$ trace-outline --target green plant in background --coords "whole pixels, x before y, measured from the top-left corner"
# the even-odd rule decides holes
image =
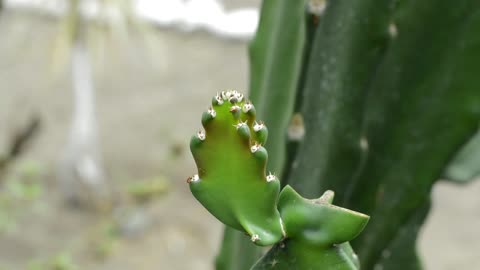
[[[141,181],[137,181],[130,183],[127,187],[127,193],[137,202],[141,204],[149,202],[156,198],[162,197],[168,190],[168,183],[166,179],[162,176],[158,176],[147,180]]]
[[[43,178],[45,173],[42,164],[34,161],[24,161],[19,163],[9,176],[4,179],[0,191],[0,234],[4,233],[8,233],[16,230],[17,220],[25,214],[25,205],[35,205],[36,210],[42,210],[42,204],[39,200],[44,192],[44,188]]]
[[[73,262],[73,260],[68,252],[62,252],[45,261],[33,261],[28,263],[27,270],[72,270],[79,269],[77,265]]]
[[[327,190],[335,190],[338,204],[367,214],[373,218],[366,230],[351,243],[358,254],[363,269],[422,269],[416,251],[416,237],[430,207],[430,194],[433,184],[442,177],[459,182],[466,182],[478,175],[478,130],[480,122],[480,81],[476,74],[480,64],[480,2],[472,0],[461,0],[452,5],[451,1],[377,0],[352,1],[346,0],[326,1],[315,1],[263,0],[259,29],[251,45],[251,99],[255,102],[258,116],[265,120],[276,139],[266,143],[272,154],[267,169],[282,173],[282,185],[288,184],[305,197],[318,197]],[[222,249],[217,261],[217,269],[248,269],[259,256],[260,251],[247,245],[245,238],[227,228]],[[287,134],[289,120],[296,111],[296,119],[303,119],[305,133],[300,142],[290,144]],[[266,256],[279,256],[273,248]],[[278,208],[282,217],[280,202]]]
[[[198,168],[198,173],[187,180],[193,194],[206,209],[226,225],[249,235],[251,241],[259,246],[276,245],[251,269],[307,269],[311,266],[315,269],[358,269],[358,262],[348,242],[358,235],[369,219],[366,215],[332,205],[333,192],[328,191],[317,200],[305,200],[288,185],[280,192],[280,182],[273,173],[266,174],[267,152],[263,146],[267,140],[268,132],[265,124],[256,121],[256,110],[252,103],[245,101],[243,95],[235,91],[224,91],[213,98],[211,107],[202,115],[202,124],[206,131],[201,131],[192,137],[190,147]]]

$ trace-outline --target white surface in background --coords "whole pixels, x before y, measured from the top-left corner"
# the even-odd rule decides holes
[[[223,5],[217,0],[132,0],[134,7],[134,11],[139,17],[144,18],[160,26],[166,26],[177,27],[185,31],[193,31],[198,29],[202,29],[217,35],[232,38],[248,39],[255,33],[259,18],[259,12],[257,8],[244,8],[231,11],[227,11]],[[6,0],[5,7],[15,9],[28,9],[55,15],[59,16],[65,13],[67,9],[66,0]],[[101,10],[97,0],[83,0],[81,3],[81,11],[88,19],[95,19],[103,17],[103,19],[112,20],[119,19],[120,12],[114,6]]]

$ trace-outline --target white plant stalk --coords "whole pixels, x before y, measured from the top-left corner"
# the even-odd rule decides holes
[[[94,86],[93,82],[92,73],[87,50],[84,44],[77,39],[71,51],[71,72],[72,86],[74,101],[73,122],[71,128],[68,142],[61,161],[58,176],[64,193],[69,201],[76,203],[84,203],[92,200],[107,199],[109,192],[105,177],[105,173],[101,159],[100,148],[95,110]]]

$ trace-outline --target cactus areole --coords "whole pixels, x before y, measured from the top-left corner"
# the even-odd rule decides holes
[[[280,193],[280,182],[274,173],[266,171],[268,154],[264,146],[268,136],[268,131],[265,123],[256,120],[255,106],[245,99],[244,95],[236,91],[222,91],[213,97],[211,106],[203,114],[201,120],[204,129],[193,135],[189,144],[199,172],[186,180],[194,196],[209,212],[226,225],[248,234],[253,243],[261,246],[276,245],[251,269],[273,269],[358,269],[358,262],[348,242],[359,234],[368,221],[369,217],[360,213],[332,205],[333,191],[327,191],[320,199],[308,200],[303,198],[288,185]]]

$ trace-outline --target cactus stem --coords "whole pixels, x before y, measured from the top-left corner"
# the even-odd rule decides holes
[[[187,178],[187,183],[189,183],[189,184],[193,182],[198,182],[200,179],[198,175],[199,174],[196,174],[192,176]]]
[[[201,130],[197,132],[197,138],[202,141],[204,141],[206,139],[206,135],[204,131],[202,130]]]
[[[251,241],[255,243],[256,242],[259,240],[260,240],[260,238],[258,234],[253,234],[251,237]]]

